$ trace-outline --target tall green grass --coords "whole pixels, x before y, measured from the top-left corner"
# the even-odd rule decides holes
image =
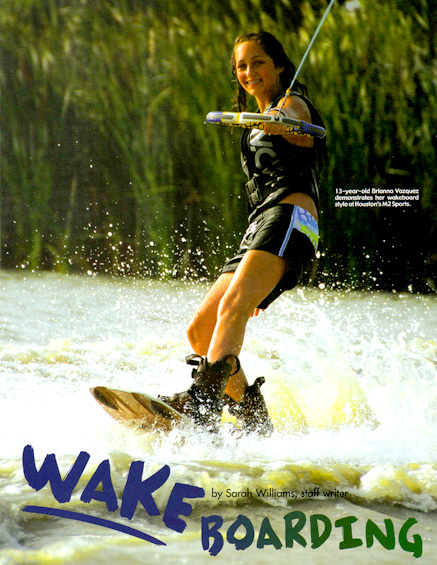
[[[171,276],[211,276],[238,241],[246,222],[243,181],[239,160],[239,132],[204,124],[208,111],[230,109],[235,87],[228,69],[234,37],[244,32],[266,28],[286,44],[293,60],[298,64],[327,3],[248,0],[105,0],[18,0],[0,5],[1,45],[1,144],[3,265],[10,267],[69,269]],[[325,119],[329,136],[329,158],[322,189],[322,254],[317,282],[404,287],[424,261],[403,238],[398,246],[399,226],[405,223],[415,232],[424,255],[436,252],[430,243],[420,241],[432,228],[436,205],[435,176],[436,63],[431,4],[423,0],[405,10],[402,0],[377,1],[337,4],[325,23],[300,76]],[[421,188],[421,205],[413,211],[338,209],[334,206],[335,187],[358,188],[367,186]]]

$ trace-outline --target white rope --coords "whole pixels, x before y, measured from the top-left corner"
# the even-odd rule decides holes
[[[281,105],[280,109],[281,111],[283,107],[287,98],[290,94],[292,88],[303,65],[314,42],[328,15],[331,8],[336,0],[331,0],[331,1],[326,10],[313,36],[299,65],[287,91]]]

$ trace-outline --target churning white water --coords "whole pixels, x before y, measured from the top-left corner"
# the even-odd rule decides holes
[[[261,375],[267,377],[263,390],[276,430],[270,439],[237,438],[226,422],[218,437],[178,430],[166,435],[127,430],[111,419],[93,399],[88,388],[98,385],[153,394],[183,391],[190,383],[190,370],[183,358],[191,352],[185,334],[185,325],[208,287],[202,284],[0,272],[0,563],[243,563],[295,562],[300,563],[411,563],[415,536],[422,537],[421,563],[437,562],[437,369],[436,296],[294,289],[249,323],[241,362],[250,381]],[[83,502],[80,495],[100,463],[107,460],[116,497],[121,501],[132,461],[144,461],[144,480],[166,465],[171,469],[168,481],[153,494],[160,516],[150,516],[140,502],[131,521],[108,509],[104,501]],[[81,451],[90,454],[90,460],[68,504],[56,501],[49,484],[36,491],[24,477],[22,455],[29,444],[33,449],[38,470],[48,454],[55,454],[62,478],[67,474]],[[183,534],[167,527],[161,518],[175,482],[204,488],[205,497],[189,500],[193,508]],[[28,505],[65,509],[122,523],[164,541],[163,547],[99,525],[22,511]],[[202,545],[202,517],[221,516],[223,547],[214,558]],[[369,519],[386,532],[384,519],[393,523],[396,542],[393,550],[375,540],[371,546],[366,542],[366,524]],[[295,510],[308,520],[301,533],[306,545],[296,541],[288,548],[283,518]],[[332,524],[332,534],[319,548],[312,547],[310,518],[317,513]],[[355,516],[352,537],[363,541],[355,547],[342,549],[341,544],[347,534],[335,521]],[[225,534],[239,516],[246,517],[246,525],[238,530],[249,546],[238,550],[235,536]],[[244,536],[248,521],[254,526],[254,540]],[[399,537],[399,532],[410,518],[417,521]]]

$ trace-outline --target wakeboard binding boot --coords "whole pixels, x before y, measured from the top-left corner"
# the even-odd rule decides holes
[[[260,389],[261,385],[265,382],[265,377],[258,377],[252,385],[247,387],[242,402],[238,403],[226,394],[225,399],[228,406],[229,413],[237,418],[241,425],[240,431],[246,434],[255,434],[267,437],[271,436],[274,430],[265,401]]]
[[[186,362],[194,367],[192,373],[193,383],[186,391],[169,396],[158,396],[158,398],[193,421],[197,425],[212,432],[217,432],[225,402],[225,391],[229,378],[240,370],[239,358],[234,355],[227,355],[221,359],[211,364],[205,357],[194,354],[186,357]],[[234,360],[237,367],[233,370]]]

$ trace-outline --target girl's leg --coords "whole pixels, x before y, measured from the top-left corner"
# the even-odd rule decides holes
[[[190,343],[196,354],[203,356],[207,356],[211,341],[217,321],[217,314],[220,303],[232,280],[234,273],[223,273],[213,285],[205,296],[197,310],[187,330],[187,335]],[[241,399],[248,384],[243,369],[240,369],[240,371],[230,377],[226,393],[235,400]]]
[[[285,272],[286,264],[282,258],[263,251],[253,250],[247,252],[235,273],[225,273],[220,276],[208,292],[196,312],[187,330],[188,339],[194,350],[198,355],[207,356],[210,363],[220,359],[229,354],[239,355],[242,346],[246,325],[250,316],[261,302],[275,287]],[[237,402],[242,402],[248,383],[242,368],[238,373],[231,376],[227,384],[226,393]]]
[[[250,316],[262,301],[276,286],[284,274],[286,267],[286,262],[282,258],[264,251],[256,250],[249,250],[245,255],[235,273],[229,282],[219,302],[216,321],[207,353],[208,360],[211,364],[229,354],[239,356],[242,346],[247,322]],[[226,388],[226,393],[238,402],[242,401],[247,385],[245,375],[241,371],[231,377]]]
[[[206,356],[210,345],[211,340],[217,320],[217,313],[220,302],[228,287],[233,277],[234,273],[223,273],[216,281],[209,290],[196,311],[187,330],[187,336],[192,347],[195,353],[202,356]]]
[[[212,287],[198,309],[188,330],[190,342],[197,354],[203,357],[195,374],[193,383],[188,390],[163,399],[178,410],[188,415],[196,422],[207,427],[216,428],[221,414],[220,402],[226,393],[240,406],[233,412],[243,423],[243,431],[270,434],[273,429],[263,397],[259,389],[262,383],[258,378],[250,388],[242,370],[233,375],[238,359],[234,360],[232,368],[229,358],[238,357],[243,343],[246,324],[250,316],[261,302],[276,286],[285,272],[286,264],[282,258],[263,251],[252,250],[247,252],[234,274],[223,274]],[[209,407],[207,414],[199,408],[206,403]]]

